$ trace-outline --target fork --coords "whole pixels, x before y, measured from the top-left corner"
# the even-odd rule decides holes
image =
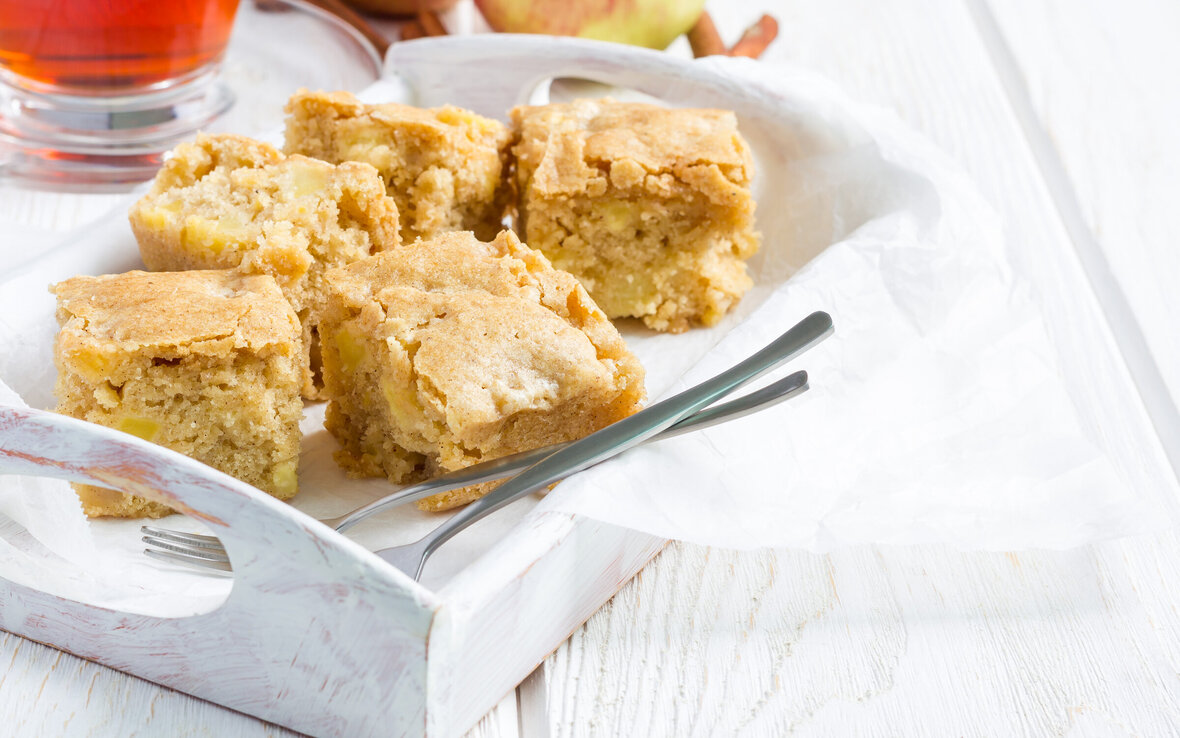
[[[419,541],[374,552],[381,558],[417,580],[429,555],[461,530],[515,500],[645,442],[696,430],[757,411],[807,390],[807,373],[798,372],[757,392],[710,409],[705,408],[749,382],[806,351],[832,333],[832,320],[826,312],[816,312],[805,318],[765,348],[721,374],[579,440],[479,464],[409,487],[343,516],[322,522],[342,531],[381,510],[456,487],[503,478],[523,468],[523,472],[470,504]],[[215,537],[143,526],[145,554],[156,559],[224,572],[232,571],[227,554]]]
[[[571,441],[510,455],[447,473],[393,493],[337,518],[318,519],[322,523],[340,532],[383,510],[428,496],[472,484],[502,479],[526,468],[572,443]],[[806,371],[799,371],[737,399],[701,410],[664,431],[650,440],[662,440],[709,427],[766,409],[808,390]],[[157,548],[145,550],[145,554],[157,559],[177,561],[176,555],[199,558],[204,565],[228,571],[226,553],[219,539],[214,536],[180,531],[141,525],[142,541]]]

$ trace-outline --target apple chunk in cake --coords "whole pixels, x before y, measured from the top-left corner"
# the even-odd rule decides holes
[[[145,265],[152,271],[235,268],[245,273],[261,273],[273,276],[300,317],[303,329],[304,395],[316,398],[312,359],[316,350],[315,324],[322,306],[322,273],[328,267],[342,265],[397,244],[399,215],[376,171],[366,164],[349,163],[336,166],[302,156],[286,157],[270,145],[237,135],[201,136],[176,148],[157,176],[148,194],[134,205],[129,216]]]
[[[298,320],[273,279],[264,275],[243,276],[231,271],[196,271],[169,273],[132,272],[115,275],[73,278],[55,285],[61,329],[55,347],[57,409],[60,413],[124,431],[192,457],[284,500],[296,494],[301,414]],[[87,485],[74,485],[88,516],[159,517],[172,511],[161,502]]]
[[[574,273],[609,317],[640,317],[652,329],[674,332],[717,322],[752,285],[744,262],[758,250],[759,236],[754,229],[754,203],[750,190],[754,164],[748,146],[739,133],[734,113],[720,110],[667,109],[652,105],[601,100],[579,100],[572,103],[519,107],[511,111],[517,139],[513,149],[519,213],[524,241],[545,253],[557,268]]]
[[[612,325],[571,275],[554,269],[542,254],[525,246],[509,231],[487,244],[468,232],[453,232],[398,248],[329,272],[330,298],[323,330],[324,387],[329,400],[325,425],[343,446],[336,459],[351,473],[405,482],[525,450],[579,438],[637,411],[644,396],[643,370]],[[485,493],[489,485],[477,485],[423,500],[419,507],[440,510],[463,504]]]
[[[505,124],[453,106],[425,109],[397,104],[368,105],[346,92],[329,93],[300,91],[288,101],[285,150],[333,162],[360,161],[377,167],[400,211],[402,240],[407,242],[446,231],[471,230],[488,241],[500,230],[508,196],[504,183],[510,132]]]

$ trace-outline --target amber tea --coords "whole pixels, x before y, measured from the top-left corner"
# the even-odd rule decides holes
[[[0,70],[12,85],[71,94],[112,94],[124,90],[137,93],[174,86],[199,76],[219,59],[226,47],[238,0],[0,0]]]

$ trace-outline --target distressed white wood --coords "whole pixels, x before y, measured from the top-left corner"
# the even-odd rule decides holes
[[[519,722],[519,738],[550,738],[548,700],[545,665],[543,663],[527,677],[517,688],[517,695]]]
[[[519,736],[519,726],[518,703],[515,691],[511,691],[494,708],[481,718],[477,724],[466,733],[466,738],[506,738],[510,736]]]
[[[673,544],[546,662],[550,726],[554,736],[654,734],[699,735],[1040,735],[1113,736],[1177,734],[1180,661],[1180,546],[1175,533],[1135,538],[1063,553],[965,554],[939,547],[861,549],[824,557],[787,551],[741,554]],[[1097,242],[1116,268],[1155,350],[1176,338],[1169,318],[1178,311],[1172,209],[1156,205],[1151,218],[1133,217],[1145,204],[1176,199],[1175,119],[1164,91],[1173,87],[1178,54],[1167,14],[1141,4],[992,1],[1005,36],[1012,44],[1052,140],[1058,143]],[[771,53],[818,68],[859,98],[888,105],[964,163],[1030,249],[1046,234],[1062,242],[1064,231],[1046,193],[1038,191],[1020,125],[995,121],[1008,99],[964,3],[838,2],[777,4],[783,34]],[[762,3],[733,3],[714,15],[730,39],[762,9]],[[1137,244],[1109,237],[1133,231]],[[1166,348],[1155,356],[1166,367]]]
[[[0,469],[2,473],[47,476],[112,487],[134,494],[148,494],[209,525],[222,541],[235,566],[234,586],[227,600],[214,611],[188,617],[156,618],[93,606],[39,591],[34,584],[0,580],[0,628],[289,727],[318,735],[422,735],[426,718],[426,642],[438,603],[432,594],[361,547],[252,487],[179,454],[111,430],[44,411],[0,408]]]
[[[0,181],[0,222],[6,226],[13,224],[32,230],[43,231],[46,235],[43,248],[51,246],[55,240],[52,235],[70,231],[76,226],[103,216],[125,196],[119,194],[105,193],[101,194],[57,193],[20,188]],[[15,262],[14,255],[6,251],[0,257],[0,267],[6,268]],[[0,233],[0,244],[14,243],[7,240],[5,233]]]
[[[13,737],[72,736],[91,738],[138,735],[183,736],[267,736],[271,738],[294,738],[294,732],[90,662],[50,647],[6,633],[0,633],[0,715],[4,715],[4,734]]]
[[[487,708],[472,696],[494,687],[507,693],[528,676],[554,648],[604,604],[604,593],[613,594],[666,545],[664,540],[574,516],[551,514],[530,517],[517,531],[519,545],[496,551],[471,565],[438,592],[441,602],[431,629],[427,680],[430,703],[428,734],[449,735],[474,722]]]
[[[560,640],[592,613],[664,544],[661,540],[560,514],[536,515],[527,529],[460,576],[444,601],[354,543],[257,490],[183,456],[117,432],[44,411],[0,408],[0,474],[38,475],[106,485],[137,494],[153,491],[171,506],[211,525],[235,563],[235,584],[226,602],[212,612],[187,617],[157,618],[109,610],[40,591],[35,582],[0,581],[0,628],[218,703],[315,735],[457,735],[474,723],[516,686]],[[555,586],[571,586],[564,598],[553,600]]]
[[[40,738],[48,736],[71,736],[99,738],[134,735],[179,738],[190,736],[254,736],[270,738],[294,738],[301,734],[79,658],[56,649],[0,631],[0,715],[4,715],[4,735],[16,738]],[[518,720],[516,695],[507,696],[472,728],[466,738],[506,738],[518,736]]]
[[[166,735],[171,736],[261,736],[280,738],[298,735],[284,728],[14,635],[0,631],[0,715],[4,715],[4,733],[18,738],[52,736]],[[58,241],[62,234],[105,214],[122,196],[103,194],[79,195],[22,190],[9,187],[0,190],[0,271],[36,257]],[[481,738],[516,736],[516,730],[504,731],[500,705],[472,731]],[[29,253],[16,253],[3,247],[15,240],[19,229],[19,243],[35,246]],[[28,239],[28,232],[41,235]]]

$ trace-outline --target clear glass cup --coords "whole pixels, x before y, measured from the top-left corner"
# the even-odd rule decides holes
[[[239,0],[0,0],[0,142],[20,148],[25,163],[84,176],[95,172],[118,171],[121,166],[135,167],[140,159],[155,156],[179,138],[206,125],[233,105],[233,95],[217,76],[229,38]]]

